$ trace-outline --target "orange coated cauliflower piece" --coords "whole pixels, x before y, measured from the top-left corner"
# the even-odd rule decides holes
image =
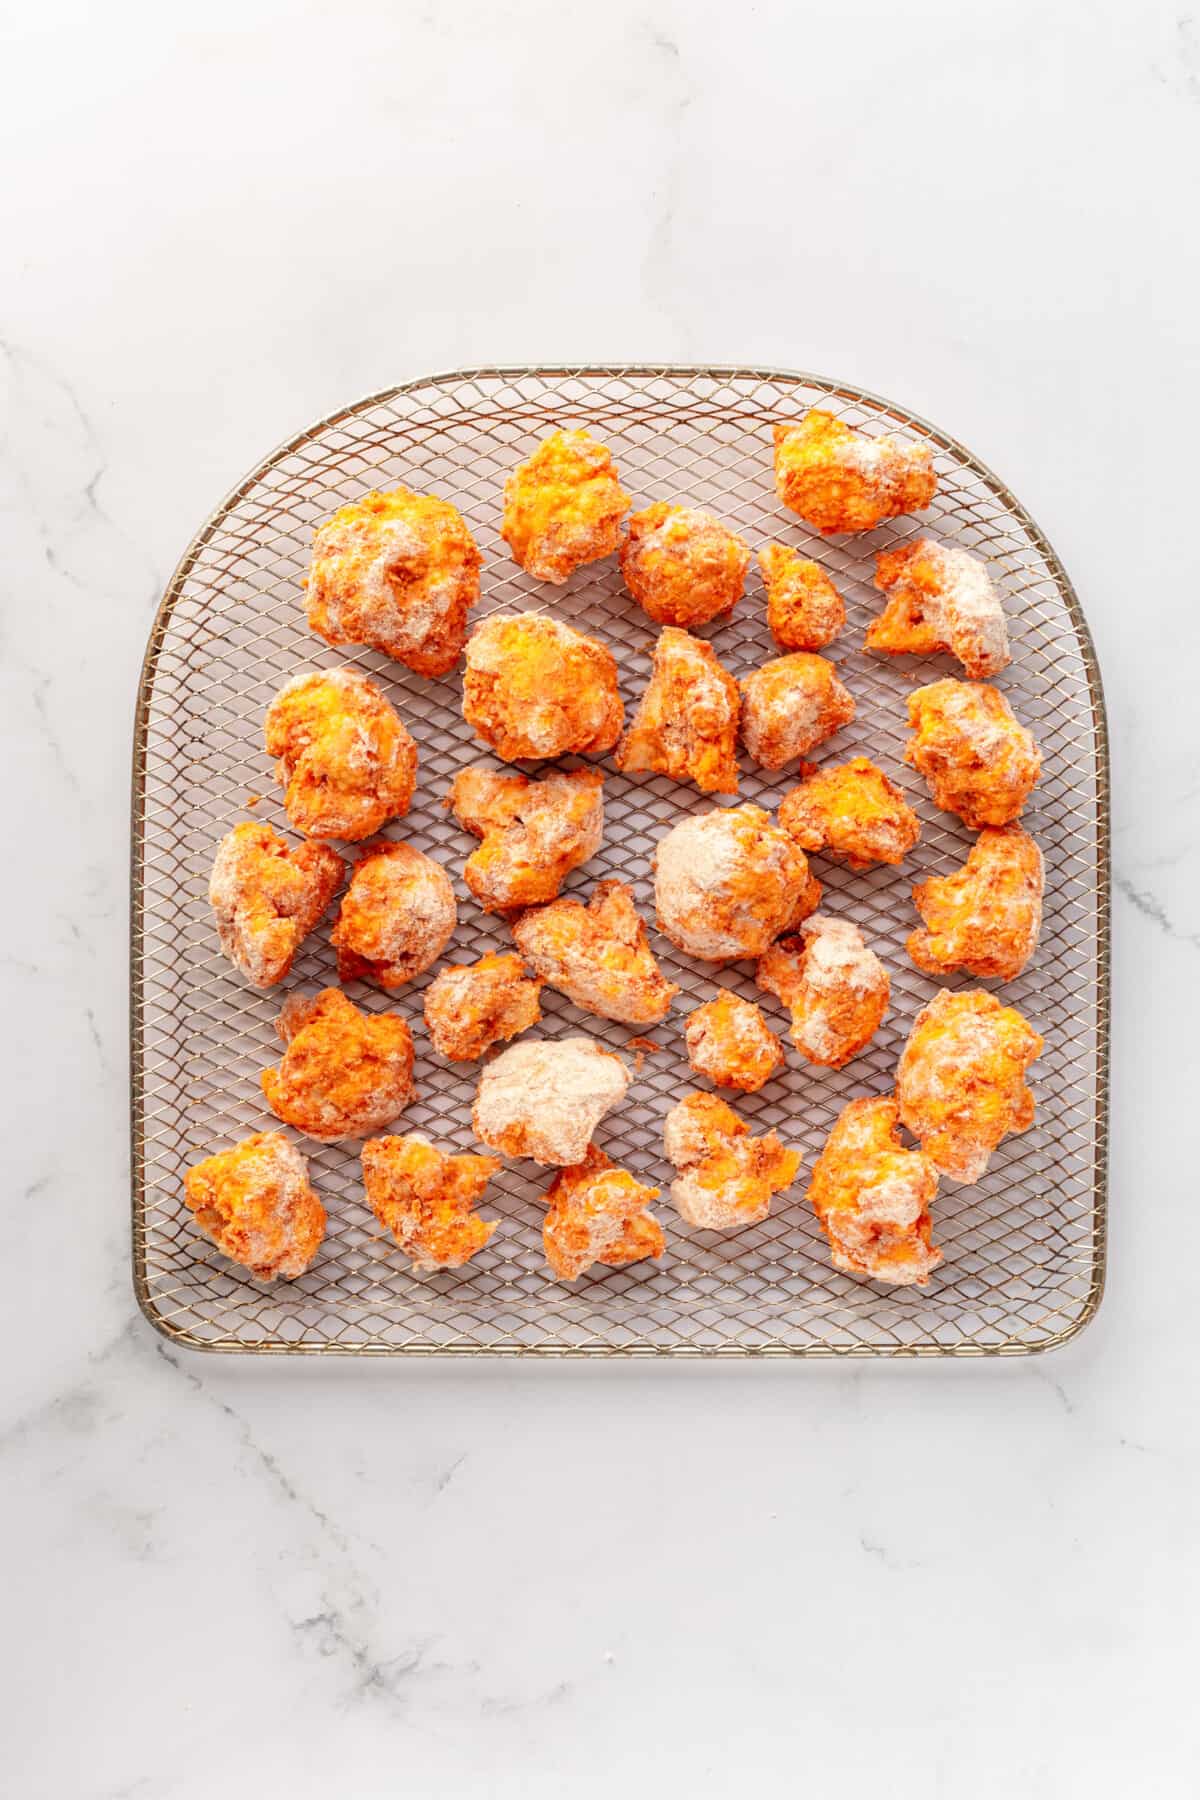
[[[666,1116],[664,1131],[666,1156],[680,1172],[671,1188],[671,1199],[683,1220],[696,1229],[730,1231],[759,1222],[768,1216],[772,1197],[792,1185],[802,1160],[800,1152],[783,1146],[774,1131],[756,1139],[731,1107],[717,1096],[694,1092],[676,1104]]]
[[[575,897],[564,897],[523,914],[511,928],[519,952],[542,980],[559,990],[582,1009],[606,1018],[635,1025],[658,1024],[666,1015],[678,987],[661,976],[629,886],[616,880],[598,882],[586,907]]]
[[[622,1059],[586,1037],[528,1040],[510,1047],[483,1067],[473,1111],[473,1128],[480,1140],[506,1157],[526,1156],[544,1165],[572,1166],[582,1161],[597,1125],[624,1097],[631,1078]]]
[[[778,645],[786,651],[819,651],[833,641],[845,626],[846,614],[844,601],[825,571],[816,561],[804,557],[800,551],[778,542],[767,543],[758,553],[758,561],[767,590],[767,624]]]
[[[293,678],[276,696],[265,717],[266,753],[277,759],[277,777],[285,792],[285,809],[294,828],[309,837],[357,841],[372,835],[391,818],[403,816],[409,809],[415,785],[417,754],[415,743],[376,683],[353,668],[306,673]]]
[[[824,535],[867,531],[885,520],[929,506],[937,487],[930,446],[885,435],[873,438],[843,423],[823,409],[812,409],[800,423],[774,426],[776,491],[781,502]]]
[[[306,1158],[279,1132],[256,1133],[231,1149],[210,1156],[186,1171],[185,1200],[199,1228],[226,1257],[263,1281],[302,1275],[312,1262],[325,1234],[326,1213],[309,1182]]]
[[[1037,944],[1041,922],[1044,879],[1042,854],[1034,840],[1017,825],[983,829],[962,868],[951,876],[931,878],[911,890],[925,927],[912,933],[907,942],[908,953],[918,968],[934,976],[960,971],[981,979],[1012,980],[1023,971]]]
[[[486,1245],[496,1230],[499,1221],[480,1219],[473,1211],[492,1176],[503,1166],[500,1159],[472,1154],[453,1155],[439,1150],[418,1134],[373,1138],[363,1145],[361,1159],[366,1197],[376,1217],[418,1271],[431,1272],[461,1267]]]
[[[623,708],[618,691],[616,662],[606,646],[547,615],[531,612],[519,614],[493,614],[476,627],[467,643],[462,716],[507,761],[554,758],[567,753],[600,754],[611,750],[622,732]]]
[[[963,665],[968,677],[976,681],[999,673],[1011,660],[1003,606],[984,562],[966,550],[925,537],[877,556],[875,585],[889,597],[884,613],[868,627],[865,647],[889,654],[951,652]]]
[[[358,1010],[339,988],[327,988],[314,998],[295,994],[284,1004],[276,1029],[286,1049],[279,1066],[262,1071],[261,1086],[269,1107],[280,1119],[315,1139],[328,1142],[365,1137],[394,1120],[415,1097],[412,1081],[413,1043],[407,1023],[395,1014],[368,1014]]]
[[[898,1065],[896,1093],[902,1120],[941,1173],[967,1185],[977,1182],[985,1171],[991,1154],[1006,1135],[1025,1131],[1033,1121],[1036,1105],[1023,1077],[1027,1068],[1040,1054],[1044,1041],[1016,1009],[1004,1007],[994,995],[981,990],[953,992],[943,989],[918,1013]]]
[[[971,829],[1006,825],[1017,818],[1041,773],[1041,753],[1031,733],[1018,723],[1005,696],[992,686],[945,679],[916,690],[908,697],[907,710],[914,733],[905,751],[905,760],[927,778],[934,801],[940,808],[957,814]]]
[[[744,541],[703,510],[658,501],[630,518],[627,534],[620,551],[620,567],[627,588],[651,619],[661,624],[690,630],[732,610],[743,591],[751,554]]]
[[[469,889],[485,912],[508,913],[555,898],[568,874],[597,852],[603,831],[603,774],[592,770],[553,772],[538,778],[471,768],[457,774],[446,802],[461,826],[483,840],[480,848],[469,857],[462,873]]]
[[[809,1062],[838,1069],[862,1051],[877,1031],[887,1011],[890,994],[890,979],[878,956],[868,948],[855,924],[818,913],[802,924],[800,933],[771,946],[757,964],[756,979],[760,987],[776,995],[792,1013],[791,1039]]]
[[[760,1008],[725,989],[719,996],[696,1009],[687,1020],[685,1035],[690,1066],[719,1086],[747,1092],[757,1091],[786,1062],[780,1039],[768,1028]]]
[[[736,793],[738,784],[736,749],[740,701],[738,683],[722,666],[710,644],[670,626],[661,632],[654,650],[652,675],[632,722],[614,754],[617,768],[628,773],[652,771],[679,781],[693,781],[702,792]]]
[[[488,954],[472,965],[455,965],[441,971],[423,992],[424,1017],[435,1051],[452,1061],[476,1060],[495,1044],[510,1039],[540,1020],[541,1014],[539,999],[541,981],[528,978],[520,957],[510,954]]]
[[[807,853],[820,852],[859,871],[878,863],[897,865],[919,840],[921,823],[899,787],[868,758],[858,755],[845,764],[819,769],[807,764],[801,767],[803,782],[784,797],[779,808],[779,823]]]
[[[742,681],[741,731],[746,748],[758,764],[773,771],[808,752],[855,718],[855,702],[839,678],[834,665],[819,655],[797,652],[765,663]]]
[[[929,1275],[943,1260],[941,1250],[933,1245],[930,1207],[938,1188],[937,1170],[925,1153],[905,1148],[899,1136],[897,1102],[891,1097],[856,1099],[843,1109],[814,1168],[807,1195],[829,1242],[833,1267],[842,1272],[894,1285],[927,1285]]]
[[[532,455],[509,475],[504,490],[505,503],[501,532],[516,562],[540,580],[562,584],[577,567],[607,556],[618,548],[622,522],[631,502],[620,486],[617,471],[609,450],[583,430],[559,430],[544,439]]]
[[[661,1226],[647,1208],[661,1194],[658,1188],[642,1185],[628,1172],[615,1166],[605,1153],[591,1144],[582,1163],[561,1169],[547,1189],[548,1211],[543,1226],[543,1241],[549,1266],[559,1279],[571,1283],[596,1262],[612,1268],[662,1256],[666,1240]]]
[[[240,822],[218,844],[208,890],[223,952],[255,986],[266,989],[285,978],[303,941],[319,921],[342,880],[343,860],[326,846],[306,842],[293,849],[264,822]]]
[[[697,958],[719,962],[760,955],[775,936],[799,923],[820,904],[821,886],[808,871],[807,858],[785,831],[779,830],[761,808],[746,804],[731,808],[719,808],[682,819],[658,843],[655,858],[655,896],[658,928],[682,951]]]
[[[338,951],[338,971],[341,981],[363,979],[389,990],[396,989],[432,965],[447,945],[457,923],[457,905],[451,881],[437,862],[404,842],[382,842],[360,851],[330,939]]]
[[[460,513],[448,502],[400,488],[385,493],[373,492],[340,509],[316,529],[307,585],[307,616],[310,629],[337,649],[354,643],[379,649],[425,677],[445,676],[455,665],[464,645],[468,611],[479,599],[480,554]]]

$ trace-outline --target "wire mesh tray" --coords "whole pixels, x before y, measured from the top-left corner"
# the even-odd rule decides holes
[[[1014,496],[962,446],[910,413],[859,390],[807,375],[720,368],[476,370],[418,381],[350,407],[287,443],[250,474],[200,531],[172,579],[150,636],[137,708],[133,785],[132,984],[133,1240],[136,1295],[150,1321],[178,1343],[215,1350],[366,1353],[777,1354],[1029,1353],[1065,1341],[1092,1316],[1102,1291],[1105,1240],[1109,923],[1107,746],[1099,675],[1083,613],[1055,553]],[[455,876],[461,923],[447,955],[458,962],[510,945],[504,925],[480,913],[458,876],[471,845],[440,804],[458,767],[492,759],[460,717],[460,674],[428,682],[376,653],[336,654],[306,630],[301,587],[315,522],[368,489],[404,483],[455,502],[485,556],[479,611],[542,606],[607,641],[618,655],[627,707],[644,687],[655,629],[625,593],[612,557],[550,592],[514,565],[498,535],[503,477],[551,427],[586,424],[610,445],[635,506],[670,497],[708,506],[757,547],[772,537],[812,550],[847,597],[848,627],[830,651],[859,705],[857,721],[817,754],[831,761],[864,751],[902,781],[923,822],[923,839],[903,867],[856,874],[817,858],[829,910],[855,920],[891,970],[892,1010],[871,1046],[842,1072],[813,1069],[791,1053],[787,1072],[736,1104],[757,1132],[773,1127],[805,1154],[800,1179],[762,1224],[730,1236],[688,1232],[667,1202],[662,1118],[690,1087],[680,1017],[722,985],[762,1002],[748,964],[713,971],[654,939],[663,969],[683,989],[626,1099],[597,1135],[614,1159],[664,1188],[665,1259],[556,1284],[545,1267],[540,1232],[548,1171],[510,1163],[490,1186],[483,1211],[504,1221],[487,1249],[462,1271],[415,1275],[363,1200],[356,1145],[302,1144],[329,1214],[328,1237],[307,1275],[268,1288],[238,1274],[194,1228],[181,1197],[185,1167],[215,1149],[275,1123],[261,1101],[258,1072],[279,1055],[273,1027],[283,993],[253,991],[219,954],[205,893],[214,844],[258,794],[256,816],[288,829],[262,744],[262,714],[278,686],[298,669],[355,661],[383,683],[420,745],[414,810],[388,829],[438,858]],[[972,838],[903,767],[906,692],[958,667],[945,658],[868,658],[860,645],[881,600],[870,584],[876,551],[929,529],[985,556],[1003,583],[1015,658],[1000,682],[1043,746],[1046,770],[1024,818],[1046,853],[1047,899],[1042,946],[1026,973],[1002,991],[1047,1038],[1031,1077],[1039,1103],[1035,1128],[1005,1142],[976,1188],[943,1183],[933,1217],[946,1260],[926,1289],[891,1289],[836,1274],[804,1194],[808,1172],[840,1108],[856,1094],[888,1092],[912,1016],[937,987],[907,960],[912,882],[961,864]],[[872,434],[899,427],[932,443],[941,486],[930,511],[855,538],[821,542],[778,504],[772,487],[771,424],[818,403]],[[652,919],[650,853],[669,823],[714,802],[662,777],[623,777],[606,761],[606,835],[599,853],[567,883],[577,893],[612,875],[633,882],[643,914]],[[419,1014],[429,973],[393,997],[354,983],[359,1006],[398,1008],[415,1028],[419,1098],[397,1127],[467,1150],[477,1065],[448,1065],[432,1053]],[[756,574],[732,620],[704,632],[738,677],[774,653]],[[593,1018],[544,988],[545,1034],[583,1031],[625,1051],[632,1029]],[[312,989],[337,980],[326,924],[310,939],[287,987]],[[772,808],[797,778],[745,769],[740,798]]]

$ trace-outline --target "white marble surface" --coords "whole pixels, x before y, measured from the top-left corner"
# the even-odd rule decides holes
[[[3,897],[6,1228],[2,1384],[4,1608],[0,1789],[24,1800],[197,1800],[246,1795],[877,1794],[939,1796],[1192,1795],[1199,1566],[1194,1018],[1200,951],[1195,561],[1200,23],[1159,0],[764,4],[212,0],[203,8],[45,0],[0,22],[3,672],[10,877]],[[159,590],[194,526],[239,473],[285,434],[358,394],[444,366],[572,357],[758,361],[837,374],[894,396],[953,430],[1010,479],[1068,562],[1092,621],[1107,681],[1116,788],[1116,1019],[1111,1276],[1097,1323],[1054,1357],[996,1365],[831,1367],[343,1366],[193,1359],[168,1349],[135,1315],[127,1267],[126,986],[127,757],[137,665]]]

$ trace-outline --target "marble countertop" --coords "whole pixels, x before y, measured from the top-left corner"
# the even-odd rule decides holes
[[[24,1800],[211,1800],[211,1796],[765,1794],[1040,1796],[1195,1793],[1195,1740],[1187,1737],[1200,1613],[1199,1441],[1194,1371],[1200,1218],[1190,1160],[1200,939],[1195,564],[1200,23],[1159,0],[1103,3],[691,4],[216,0],[202,10],[50,0],[0,23],[5,166],[21,175],[0,187],[4,737],[14,878],[4,888],[6,1294],[0,1426],[6,1581],[0,1787]],[[195,1358],[167,1346],[135,1312],[128,1267],[126,890],[129,738],[139,657],[165,579],[194,528],[243,470],[285,435],[362,393],[441,367],[573,358],[753,362],[838,375],[894,397],[957,434],[1009,481],[1060,550],[1088,610],[1106,680],[1115,774],[1115,1018],[1109,1292],[1092,1327],[1054,1356],[993,1364],[833,1366],[346,1365]]]

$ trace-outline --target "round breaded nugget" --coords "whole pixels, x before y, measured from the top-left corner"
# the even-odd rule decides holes
[[[756,979],[761,988],[776,995],[791,1012],[791,1039],[809,1062],[839,1069],[866,1047],[887,1013],[891,985],[886,969],[853,923],[818,913],[805,921],[798,933],[771,946],[757,964]]]
[[[578,567],[608,555],[618,547],[622,522],[631,502],[620,486],[617,471],[609,450],[583,430],[559,431],[548,436],[531,456],[511,473],[505,485],[501,532],[517,563],[539,579],[560,584]]]
[[[736,793],[739,782],[736,749],[740,701],[738,683],[722,666],[710,644],[670,626],[661,632],[653,653],[653,671],[634,718],[614,754],[616,766],[625,773],[648,771],[665,774],[676,781],[693,781],[703,792]]]
[[[843,1109],[814,1168],[807,1195],[830,1243],[832,1265],[840,1271],[894,1285],[926,1285],[930,1274],[942,1261],[942,1251],[932,1244],[931,1203],[938,1189],[938,1171],[923,1151],[906,1149],[899,1136],[897,1103],[891,1096],[856,1099]]]
[[[798,550],[773,541],[758,551],[758,561],[766,584],[768,627],[779,646],[786,651],[819,651],[833,641],[845,626],[845,603],[827,574],[816,561],[804,557]]]
[[[986,563],[966,550],[925,537],[877,556],[875,585],[889,597],[884,613],[868,627],[865,648],[891,654],[930,654],[942,650],[950,651],[963,665],[967,675],[976,680],[996,675],[1011,662],[1005,615]]]
[[[653,621],[690,630],[731,611],[742,594],[751,554],[744,541],[704,510],[658,502],[631,517],[619,557],[622,574],[629,591]]]
[[[185,1201],[198,1226],[226,1257],[262,1280],[299,1276],[310,1266],[325,1234],[326,1213],[309,1181],[307,1160],[281,1133],[256,1133],[231,1149],[213,1155],[192,1167],[185,1176]]]
[[[776,827],[762,809],[748,804],[730,808],[720,808],[683,819],[660,840],[655,856],[655,900],[659,928],[681,951],[704,960],[721,961],[761,955],[773,938],[798,923],[818,906],[822,888],[809,872],[806,857],[787,833]]]
[[[1031,733],[1019,724],[1006,697],[991,685],[946,679],[916,690],[908,697],[907,708],[913,732],[905,751],[905,761],[925,775],[937,807],[957,814],[971,829],[1007,825],[1019,816],[1041,773],[1041,753]]]
[[[560,1170],[547,1190],[548,1210],[542,1231],[548,1264],[559,1279],[571,1283],[596,1262],[608,1267],[622,1267],[662,1255],[666,1243],[662,1227],[647,1209],[661,1190],[641,1184],[627,1171],[616,1167],[605,1153],[591,1144],[582,1163]]]
[[[261,1084],[267,1103],[279,1118],[307,1135],[326,1142],[365,1137],[387,1125],[416,1097],[412,1082],[413,1046],[409,1027],[399,1015],[361,1013],[339,988],[327,988],[315,997],[292,995],[284,1005],[276,1029],[286,1049],[279,1066],[262,1071]]]
[[[774,432],[776,490],[781,501],[824,535],[867,531],[885,520],[929,506],[937,487],[930,446],[885,435],[873,438],[841,422],[824,409],[812,409],[799,424],[777,424]]]
[[[658,1024],[666,1015],[678,987],[662,976],[649,944],[645,926],[635,907],[632,889],[626,884],[613,880],[598,883],[586,907],[577,897],[564,897],[525,912],[512,926],[514,943],[537,974],[582,1009],[610,1019],[637,1025]]]
[[[360,853],[330,939],[338,952],[338,971],[340,980],[366,979],[387,990],[396,989],[429,967],[441,955],[457,924],[457,906],[453,888],[444,870],[432,859],[406,843],[390,842],[372,845]]]
[[[310,629],[336,648],[358,643],[378,649],[422,675],[433,678],[450,672],[462,651],[469,609],[479,600],[480,554],[459,511],[447,502],[400,487],[387,493],[373,492],[338,511],[316,530],[307,586],[307,613]]]
[[[267,824],[249,820],[236,825],[219,843],[209,882],[209,898],[216,920],[222,951],[255,986],[268,989],[286,976],[303,941],[319,921],[341,881],[344,865],[341,857],[324,845],[308,842],[293,849]]]
[[[671,1198],[683,1221],[697,1229],[731,1231],[756,1223],[768,1216],[773,1195],[792,1185],[802,1160],[799,1151],[785,1147],[773,1131],[757,1139],[724,1099],[696,1091],[684,1097],[669,1111],[664,1124],[664,1152],[680,1173],[671,1188]]]
[[[802,784],[785,795],[779,806],[779,823],[807,853],[822,852],[858,871],[877,863],[898,864],[920,838],[920,823],[900,788],[869,759],[859,756],[842,765],[819,769],[804,764]]]
[[[1022,972],[1036,948],[1041,925],[1044,879],[1043,858],[1035,841],[1017,825],[982,830],[963,867],[951,875],[931,878],[912,888],[912,897],[925,925],[907,938],[907,950],[916,966],[932,976],[960,971],[982,979],[1010,981]]]
[[[472,1211],[493,1175],[503,1166],[499,1159],[471,1154],[455,1155],[441,1151],[418,1134],[375,1138],[364,1144],[361,1159],[366,1197],[375,1215],[418,1271],[431,1272],[461,1267],[484,1247],[497,1229],[498,1221],[481,1219]]]
[[[696,1009],[687,1020],[685,1035],[690,1066],[720,1086],[747,1092],[757,1091],[785,1062],[783,1046],[776,1034],[769,1029],[759,1007],[725,990],[719,996]]]
[[[473,1112],[474,1132],[486,1145],[506,1156],[526,1156],[543,1165],[575,1165],[582,1160],[600,1120],[622,1100],[631,1080],[623,1060],[590,1039],[571,1036],[565,1039],[526,1041],[512,1046],[486,1065],[481,1076]]]
[[[475,1061],[496,1043],[511,1039],[540,1020],[540,980],[528,978],[521,957],[511,954],[488,954],[472,965],[455,965],[441,971],[426,989],[423,998],[424,1017],[435,1051],[452,1061]]]
[[[407,813],[415,787],[417,752],[414,741],[376,683],[353,668],[298,674],[277,694],[265,716],[266,753],[277,759],[277,778],[285,790],[284,805],[293,828],[312,838],[358,841],[371,835],[390,819]]]
[[[746,748],[761,766],[774,770],[805,754],[855,718],[855,701],[840,680],[834,665],[822,657],[800,651],[766,663],[742,680],[741,732]]]
[[[553,771],[541,778],[474,767],[459,771],[445,803],[463,828],[483,841],[467,860],[463,873],[467,885],[485,912],[508,913],[555,898],[568,874],[596,853],[603,835],[603,774],[597,770]]]
[[[902,1121],[941,1173],[963,1184],[975,1184],[985,1172],[991,1154],[1007,1134],[1024,1132],[1033,1122],[1036,1104],[1024,1080],[1026,1069],[1040,1054],[1044,1041],[1019,1012],[981,989],[953,992],[943,989],[917,1014],[897,1068],[896,1095]]]
[[[463,697],[463,717],[506,761],[551,758],[570,752],[598,755],[612,749],[622,731],[623,709],[618,690],[616,661],[605,645],[542,613],[494,614],[476,627],[467,644]]]

